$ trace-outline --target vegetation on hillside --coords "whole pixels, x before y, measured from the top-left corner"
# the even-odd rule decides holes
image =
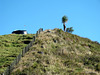
[[[27,45],[33,38],[33,34],[21,35],[23,34],[11,34],[7,35],[1,35],[0,38],[0,73],[4,72],[5,69],[13,62],[16,57],[22,50],[26,45],[27,47]]]
[[[25,58],[24,56],[16,67],[15,65],[15,68],[12,73],[12,75],[64,75],[68,74],[73,75],[100,75],[100,44],[96,43],[92,41],[87,38],[83,38],[76,35],[70,34],[72,33],[64,32],[63,30],[59,29],[56,29],[52,30],[45,30],[44,32],[40,33],[33,45],[30,49],[30,51],[25,54]]]
[[[66,28],[66,32],[72,33],[74,31],[73,27],[69,27],[71,28]]]

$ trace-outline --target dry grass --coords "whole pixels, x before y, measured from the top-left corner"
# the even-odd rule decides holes
[[[46,30],[39,35],[34,43],[35,44],[31,47],[29,52],[25,54],[25,58],[24,56],[16,67],[15,65],[15,68],[12,74],[13,75],[18,74],[22,75],[23,74],[30,75],[34,74],[35,75],[64,75],[68,74],[75,75],[99,75],[99,66],[98,68],[96,67],[100,62],[100,45],[96,43],[95,43],[90,40],[86,38],[78,37],[80,36],[75,35],[65,32],[64,32],[60,29],[56,29],[52,30]],[[91,58],[93,58],[94,55],[94,59]],[[91,59],[89,59],[90,57]]]

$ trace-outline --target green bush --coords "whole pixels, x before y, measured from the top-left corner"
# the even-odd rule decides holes
[[[71,28],[67,28],[66,31],[67,32],[72,33],[74,31],[73,28],[74,27],[69,27]]]
[[[59,32],[60,35],[63,31],[64,30],[60,29],[56,31]]]

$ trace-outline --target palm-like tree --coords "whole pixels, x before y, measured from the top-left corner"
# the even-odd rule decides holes
[[[64,28],[64,32],[66,27],[65,24],[68,20],[68,17],[67,16],[63,16],[62,19],[63,26]]]

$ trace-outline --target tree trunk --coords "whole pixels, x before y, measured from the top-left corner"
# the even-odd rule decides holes
[[[66,27],[64,22],[63,24],[64,30],[65,32]]]

